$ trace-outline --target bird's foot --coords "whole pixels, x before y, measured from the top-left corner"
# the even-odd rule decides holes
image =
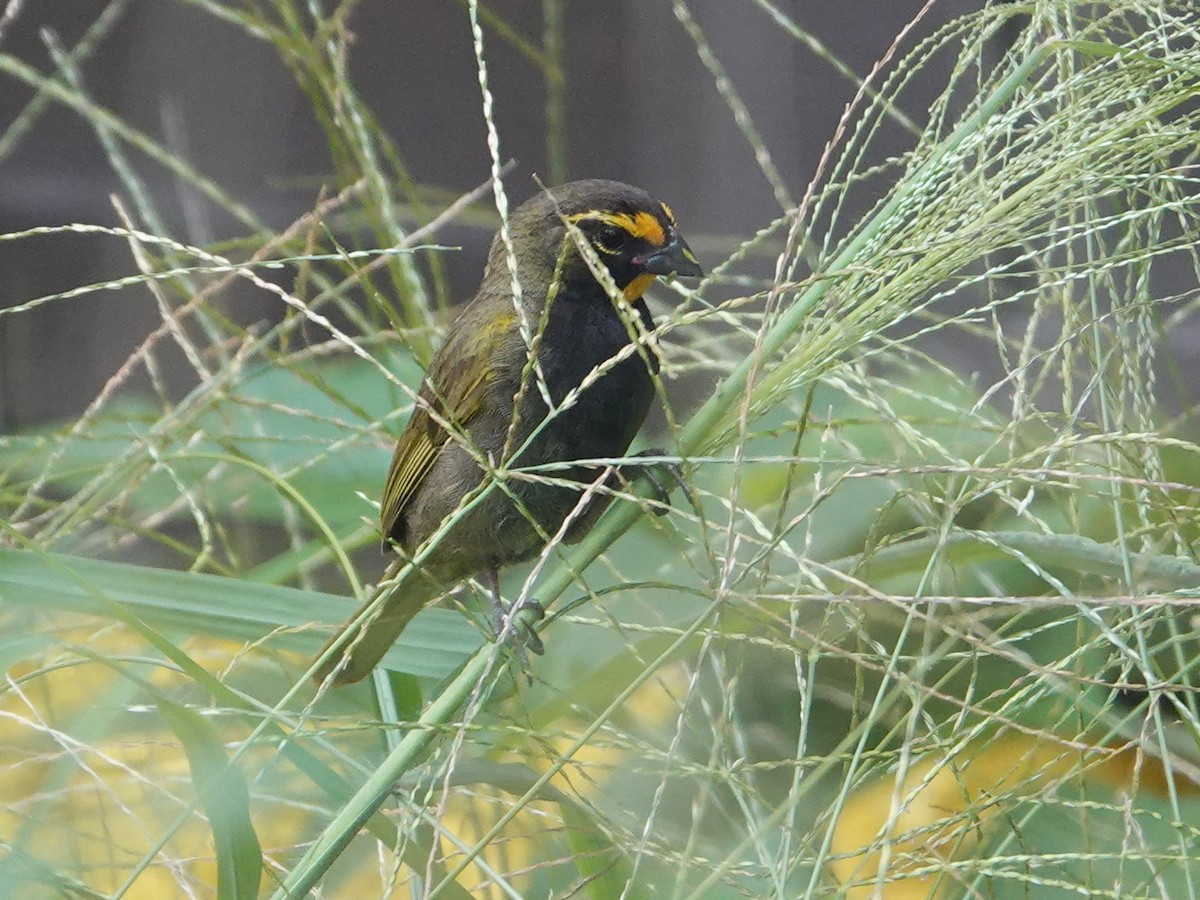
[[[527,650],[538,656],[544,655],[545,650],[544,645],[534,626],[546,616],[545,608],[535,598],[527,598],[507,607],[497,599],[493,602],[493,626],[497,640],[504,639],[511,640],[520,656]]]
[[[620,468],[621,477],[628,481],[640,476],[649,483],[657,504],[654,508],[654,513],[659,516],[665,515],[669,510],[671,489],[678,486],[690,505],[695,506],[695,499],[684,477],[682,469],[678,463],[660,460],[644,464],[628,464]],[[665,449],[653,448],[634,454],[634,458],[651,457],[661,457],[669,455]]]

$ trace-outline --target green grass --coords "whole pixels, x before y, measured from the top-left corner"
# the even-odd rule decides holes
[[[311,215],[276,233],[240,200],[90,98],[85,62],[121,19],[111,11],[43,71],[0,50],[0,76],[37,92],[17,121],[0,124],[0,165],[49,108],[65,106],[92,127],[122,185],[118,227],[51,222],[0,241],[56,241],[67,235],[129,249],[126,277],[12,299],[0,328],[35,319],[47,305],[154,301],[162,320],[79,417],[0,438],[0,659],[5,664],[0,883],[50,895],[351,896],[525,897],[958,896],[1196,897],[1200,711],[1195,701],[1199,447],[1187,369],[1171,345],[1196,320],[1200,19],[1187,3],[995,4],[934,30],[918,19],[865,80],[768,0],[744,3],[829,63],[831,82],[857,91],[809,185],[789,184],[693,10],[680,0],[672,8],[780,207],[754,234],[711,236],[704,283],[657,290],[666,428],[645,438],[683,464],[695,499],[656,519],[637,496],[615,506],[583,542],[505,574],[506,597],[531,592],[552,611],[528,681],[483,636],[471,597],[421,614],[370,684],[317,696],[304,676],[310,655],[383,569],[372,522],[386,461],[449,303],[438,227],[453,218],[489,230],[504,220],[504,136],[491,117],[489,61],[503,41],[539,68],[547,83],[547,145],[556,177],[587,175],[567,165],[563,29],[572,7],[546,0],[543,33],[522,35],[494,8],[462,0],[463,29],[472,29],[493,178],[461,202],[415,182],[344,66],[355,14],[277,0],[251,8],[191,4],[278,52],[329,139],[330,168]],[[241,224],[238,238],[203,247],[168,231],[143,173],[161,166]],[[255,290],[278,306],[270,323],[240,323],[229,296]],[[908,134],[907,151],[879,161],[884,129]],[[914,110],[915,87],[940,82],[936,103]],[[968,358],[996,376],[967,376],[949,362]]]

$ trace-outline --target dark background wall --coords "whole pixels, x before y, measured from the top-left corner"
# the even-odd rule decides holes
[[[562,3],[567,79],[567,176],[613,177],[642,185],[671,203],[690,235],[746,236],[778,215],[781,207],[669,0]],[[307,211],[330,166],[327,146],[301,91],[272,48],[195,6],[165,0],[128,0],[115,26],[81,73],[95,102],[157,139],[278,228]],[[467,9],[457,0],[414,3],[363,0],[349,16],[352,79],[398,145],[415,180],[452,191],[464,191],[486,180],[489,165]],[[751,114],[791,198],[801,196],[856,84],[789,34],[754,0],[690,0],[687,7]],[[82,408],[158,319],[151,304],[100,294],[0,320],[0,422],[5,428],[74,414]],[[71,109],[55,103],[0,165],[0,233],[71,222],[118,223],[108,196],[119,188],[90,125]],[[128,248],[116,239],[58,236],[0,243],[0,306],[133,272]],[[507,184],[518,200],[533,191],[530,172],[547,176],[545,81],[535,65],[489,28],[486,43],[503,155],[519,162]],[[914,0],[777,1],[775,7],[826,45],[854,71],[864,75],[923,4]],[[44,72],[52,70],[42,31],[50,28],[71,48],[107,6],[90,0],[27,3],[2,39],[0,51]],[[195,244],[236,236],[242,229],[194,196],[159,165],[148,162],[138,168],[165,209],[174,235]],[[487,234],[472,229],[453,236],[465,249],[450,260],[452,284],[465,295],[477,279]],[[543,3],[524,0],[493,5],[510,26],[537,46],[543,37]],[[9,126],[35,91],[5,70],[0,73],[0,130]],[[983,0],[936,3],[918,30],[923,35]],[[921,119],[920,95],[909,112]],[[880,153],[892,143],[885,131]]]

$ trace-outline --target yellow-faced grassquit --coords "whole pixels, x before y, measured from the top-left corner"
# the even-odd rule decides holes
[[[610,180],[583,180],[540,192],[510,215],[509,230],[519,292],[516,298],[509,254],[499,234],[494,238],[479,292],[458,317],[432,361],[409,422],[398,441],[381,502],[381,531],[402,557],[394,572],[415,556],[417,561],[366,620],[352,619],[327,646],[335,648],[314,676],[318,682],[351,683],[367,676],[415,614],[429,602],[471,576],[483,576],[499,605],[497,569],[535,556],[565,525],[564,542],[580,541],[612,496],[598,491],[583,502],[584,490],[604,472],[598,464],[561,467],[538,474],[519,470],[551,464],[622,457],[643,423],[654,393],[652,377],[659,367],[653,345],[637,336],[654,328],[642,295],[657,276],[701,276],[701,267],[680,235],[670,208],[640,189]]]

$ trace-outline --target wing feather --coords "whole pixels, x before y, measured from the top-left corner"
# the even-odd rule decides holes
[[[503,336],[515,323],[515,314],[496,316],[481,329],[469,310],[456,325],[434,359],[409,422],[399,439],[386,480],[381,502],[381,525],[384,535],[403,542],[403,513],[427,475],[450,434],[437,420],[448,422],[456,429],[465,429],[484,405],[488,383],[500,371]]]

